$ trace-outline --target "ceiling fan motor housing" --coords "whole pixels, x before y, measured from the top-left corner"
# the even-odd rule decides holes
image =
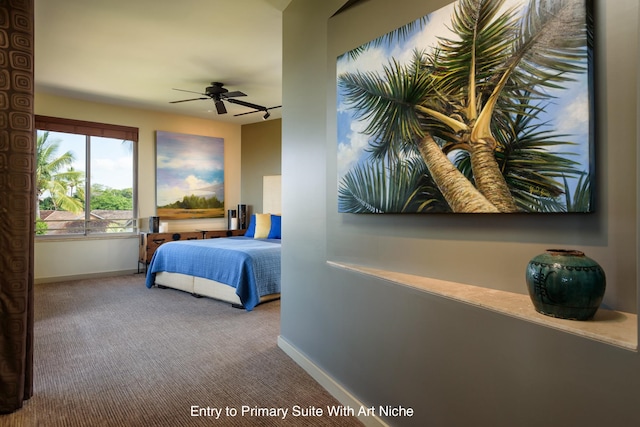
[[[224,88],[222,83],[214,82],[212,82],[210,86],[206,88],[206,94],[211,95],[218,95],[223,94],[228,92],[228,89]]]

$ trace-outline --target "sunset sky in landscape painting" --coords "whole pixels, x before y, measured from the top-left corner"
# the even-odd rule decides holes
[[[578,145],[559,147],[563,152],[572,151],[567,157],[581,164],[579,168],[585,171],[589,171],[589,113],[588,78],[586,70],[584,73],[571,75],[577,81],[565,83],[565,88],[547,92],[550,96],[545,107],[545,113],[540,115],[540,121],[546,123],[545,128],[556,134],[564,134],[560,139],[573,142]],[[404,65],[411,60],[414,49],[430,51],[437,45],[438,37],[453,38],[453,33],[449,30],[455,2],[430,14],[429,20],[423,27],[416,30],[398,43],[389,46],[385,44],[370,47],[355,60],[345,55],[338,58],[337,65],[337,76],[344,73],[371,72],[383,75],[383,67],[389,64],[392,58]],[[366,159],[370,136],[361,133],[368,125],[366,119],[356,119],[353,111],[346,106],[342,95],[338,89],[337,101],[338,151],[337,155],[339,180],[356,164]],[[529,1],[513,0],[506,0],[504,8],[516,7],[521,11]]]
[[[164,132],[158,131],[156,138],[156,154],[157,206],[163,206],[183,199],[183,197],[192,195],[209,198],[215,195],[220,201],[224,201],[224,140],[220,138]]]

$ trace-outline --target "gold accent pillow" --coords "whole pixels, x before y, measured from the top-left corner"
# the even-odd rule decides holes
[[[268,237],[271,227],[271,214],[267,213],[262,214],[255,214],[256,222],[256,227],[255,231],[254,238],[259,239],[264,239]]]

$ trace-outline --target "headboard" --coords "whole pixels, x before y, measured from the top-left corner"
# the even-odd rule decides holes
[[[271,175],[269,176],[263,176],[263,207],[262,212],[276,214],[281,214],[281,175]]]

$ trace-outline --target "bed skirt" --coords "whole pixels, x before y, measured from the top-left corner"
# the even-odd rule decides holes
[[[177,273],[167,272],[157,272],[155,278],[155,285],[181,290],[190,293],[195,296],[204,296],[231,303],[234,307],[244,307],[239,297],[235,292],[235,288],[226,284],[204,278]],[[280,293],[274,293],[260,297],[260,303],[275,300],[280,298]]]

